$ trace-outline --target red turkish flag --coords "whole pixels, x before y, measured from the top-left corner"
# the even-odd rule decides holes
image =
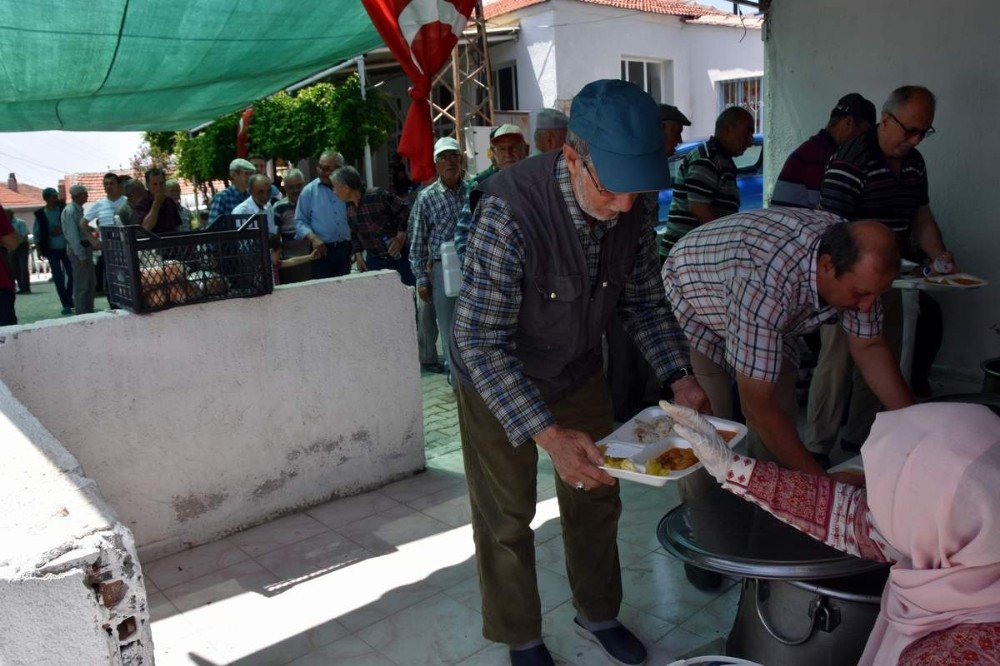
[[[429,101],[432,79],[449,58],[476,5],[476,0],[361,0],[374,26],[413,84],[409,91],[412,101],[404,126],[398,153],[409,158],[413,180],[421,182],[435,176],[433,160],[433,133]]]
[[[237,135],[237,147],[236,156],[240,158],[246,158],[249,154],[249,129],[251,117],[253,113],[253,106],[246,109],[241,115],[238,126]]]

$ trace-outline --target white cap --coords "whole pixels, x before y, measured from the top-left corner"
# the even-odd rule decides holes
[[[239,171],[256,172],[256,167],[246,159],[238,158],[231,161],[229,167],[229,172]]]
[[[450,137],[443,137],[438,139],[434,145],[434,150],[433,155],[436,160],[440,153],[453,150],[460,152],[460,147],[457,139]]]
[[[514,124],[507,123],[501,125],[492,133],[491,142],[496,140],[503,136],[515,135],[519,137],[523,140],[524,136],[520,127]]]

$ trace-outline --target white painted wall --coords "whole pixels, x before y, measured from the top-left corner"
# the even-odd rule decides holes
[[[166,554],[335,496],[356,494],[424,467],[420,382],[412,297],[393,271],[282,286],[269,296],[186,306],[150,315],[103,313],[3,330],[0,334],[0,379],[77,458],[121,518],[134,532],[144,559]]]
[[[673,94],[665,90],[661,102],[676,104],[693,123],[685,132],[685,141],[710,136],[718,113],[716,91],[713,84],[719,80],[761,75],[763,71],[763,48],[760,31],[718,26],[698,26],[683,23],[678,17],[628,11],[569,0],[551,0],[555,22],[555,45],[559,55],[556,98],[569,100],[588,82],[602,78],[621,78],[620,62],[623,57],[673,62]]]
[[[970,378],[981,375],[977,365],[985,358],[1000,355],[1000,336],[990,328],[1000,323],[1000,289],[998,177],[992,161],[1000,154],[1000,135],[992,126],[1000,104],[1000,70],[996,68],[997,38],[1000,33],[1000,13],[990,0],[958,0],[945,4],[931,0],[894,0],[875,3],[864,0],[814,0],[808,3],[780,0],[771,4],[767,54],[767,138],[765,169],[768,193],[787,154],[824,124],[839,95],[858,91],[880,106],[892,89],[903,84],[923,84],[937,94],[938,106],[934,124],[939,133],[918,146],[928,165],[931,203],[949,248],[953,250],[961,267],[992,282],[991,286],[977,291],[939,296],[945,318],[944,344],[937,360],[940,371]]]
[[[95,483],[84,475],[78,462],[0,382],[0,440],[3,444],[3,463],[0,467],[0,616],[0,664],[7,666],[33,666],[40,664],[151,665],[153,651],[145,586],[132,535],[103,499]],[[132,633],[119,637],[118,626],[134,626]],[[0,333],[0,345],[11,341]]]

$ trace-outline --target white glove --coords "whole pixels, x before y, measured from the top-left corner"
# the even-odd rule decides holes
[[[692,409],[660,400],[659,406],[675,421],[674,428],[679,435],[691,443],[693,450],[708,472],[720,483],[724,483],[733,454],[719,434],[715,427],[696,411]]]

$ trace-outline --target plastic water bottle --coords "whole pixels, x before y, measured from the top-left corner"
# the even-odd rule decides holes
[[[455,249],[454,242],[448,241],[441,244],[441,258],[445,295],[449,297],[457,297],[460,291],[462,283],[461,262],[459,257]]]

